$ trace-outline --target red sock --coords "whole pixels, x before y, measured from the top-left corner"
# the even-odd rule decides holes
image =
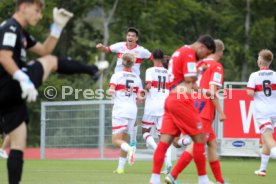
[[[217,182],[224,183],[224,179],[223,179],[221,170],[220,165],[220,164],[219,160],[215,160],[217,161],[210,162],[209,164],[213,173],[214,177],[215,177]]]
[[[170,145],[167,144],[163,142],[159,141],[159,142],[156,149],[154,153],[153,160],[153,169],[152,173],[156,174],[160,174],[164,161],[166,152],[168,148]]]
[[[204,152],[205,154],[205,144],[203,143],[194,143],[193,152],[194,160],[197,168],[198,176],[206,175],[206,158]]]
[[[184,151],[180,157],[176,164],[171,172],[171,174],[176,180],[178,176],[182,171],[183,171],[192,160],[193,158],[191,154],[189,152],[185,151]]]

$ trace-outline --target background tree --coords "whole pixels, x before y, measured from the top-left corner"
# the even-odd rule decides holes
[[[95,61],[95,56],[101,57],[102,53],[94,47],[98,43],[111,44],[120,41],[125,41],[125,37],[126,31],[129,26],[135,26],[140,30],[139,43],[140,44],[151,51],[157,48],[162,48],[167,55],[171,55],[173,51],[182,45],[191,43],[202,34],[210,34],[215,38],[219,38],[224,41],[226,49],[222,62],[225,69],[225,81],[247,81],[249,74],[253,71],[257,70],[256,59],[259,50],[266,48],[271,49],[275,54],[276,48],[276,34],[275,30],[276,26],[276,12],[273,7],[276,7],[276,1],[262,0],[233,0],[229,1],[219,0],[138,0],[134,1],[124,0],[69,0],[65,1],[59,0],[47,0],[45,9],[43,12],[43,19],[35,29],[30,28],[29,30],[37,40],[44,40],[49,33],[49,28],[52,22],[52,10],[55,6],[65,8],[73,12],[75,16],[66,27],[57,47],[54,51],[56,55],[63,56],[71,56],[79,60],[84,63],[93,64]],[[91,79],[89,76],[79,75],[69,77],[56,74],[51,76],[47,82],[39,89],[40,93],[40,99],[35,103],[29,104],[31,118],[31,122],[28,128],[30,129],[29,144],[34,145],[39,145],[40,111],[40,101],[47,101],[43,94],[44,89],[48,86],[53,86],[58,89],[58,96],[53,100],[76,100],[73,96],[69,96],[65,99],[61,98],[61,91],[62,86],[67,85],[80,89],[96,89],[97,85]],[[11,16],[15,9],[15,5],[14,0],[0,0],[0,22]],[[110,78],[114,70],[114,64],[105,74],[103,86],[106,90]],[[144,77],[144,72],[146,68],[152,66],[152,62],[143,62],[141,69],[141,76]],[[116,59],[116,54],[108,54],[105,59],[111,62],[115,63]],[[36,56],[29,55],[29,60]],[[84,98],[80,96],[80,100]]]

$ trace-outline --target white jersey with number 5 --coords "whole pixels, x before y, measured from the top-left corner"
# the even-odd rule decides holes
[[[168,70],[163,67],[151,67],[146,70],[146,83],[151,83],[151,87],[148,92],[146,98],[145,105],[144,114],[154,116],[162,116],[164,113],[164,103],[169,93],[168,86]]]
[[[141,64],[143,59],[151,59],[152,55],[148,50],[141,46],[137,44],[133,49],[128,48],[127,43],[125,42],[120,42],[109,46],[108,48],[109,52],[117,53],[117,63],[115,68],[115,72],[123,71],[122,59],[122,55],[125,53],[130,53],[134,55],[136,57],[136,61],[132,68],[133,72],[136,73],[139,77],[140,73],[140,66]]]
[[[254,117],[257,118],[269,118],[275,116],[276,116],[276,72],[273,71],[269,69],[262,69],[259,71],[255,72],[250,75],[249,80],[247,85],[247,89],[254,90],[255,94],[254,95],[254,108],[255,112]]]
[[[130,71],[124,71],[126,70],[119,72],[113,74],[110,81],[110,86],[114,85],[115,89],[115,93],[113,97],[114,106],[113,107],[112,113],[112,117],[121,117],[133,119],[136,119],[137,113],[137,108],[136,101],[137,95],[140,90],[142,90],[142,83],[140,77],[134,73]]]

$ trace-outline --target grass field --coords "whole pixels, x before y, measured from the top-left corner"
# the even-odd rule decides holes
[[[151,171],[152,164],[151,161],[136,161],[135,165],[126,167],[126,173],[122,175],[113,174],[112,172],[117,166],[117,161],[73,160],[28,160],[25,161],[23,178],[21,183],[24,184],[147,184],[149,180]],[[232,184],[276,184],[276,163],[273,159],[269,162],[268,173],[266,177],[258,177],[253,174],[254,170],[259,167],[259,159],[243,159],[223,158],[221,164],[224,175],[227,181]],[[180,175],[179,180],[181,184],[193,184],[197,183],[197,178],[194,163],[193,163]],[[7,184],[6,164],[6,160],[0,160],[0,184]],[[208,170],[209,176],[214,181],[209,168]],[[164,178],[163,174],[162,178]]]

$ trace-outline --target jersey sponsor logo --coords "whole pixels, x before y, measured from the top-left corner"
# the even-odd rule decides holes
[[[196,63],[194,62],[188,62],[187,65],[188,71],[189,73],[193,73],[196,72]]]
[[[16,41],[17,35],[13,33],[6,33],[4,34],[3,43],[2,42],[3,46],[9,46],[14,47],[16,43]]]
[[[21,60],[26,62],[27,61],[27,57],[26,59],[27,55],[26,50],[22,48],[21,51],[21,55],[20,53],[21,59]]]
[[[243,147],[247,144],[243,141],[241,140],[237,140],[233,142],[232,141],[232,145],[235,147]]]
[[[198,122],[197,124],[197,128],[198,130],[202,130],[203,126],[201,122]]]
[[[16,31],[16,27],[14,26],[11,26],[9,27],[11,31],[12,30],[14,33]]]
[[[214,74],[213,81],[218,82],[220,82],[222,77],[222,75],[220,73],[216,72]]]

